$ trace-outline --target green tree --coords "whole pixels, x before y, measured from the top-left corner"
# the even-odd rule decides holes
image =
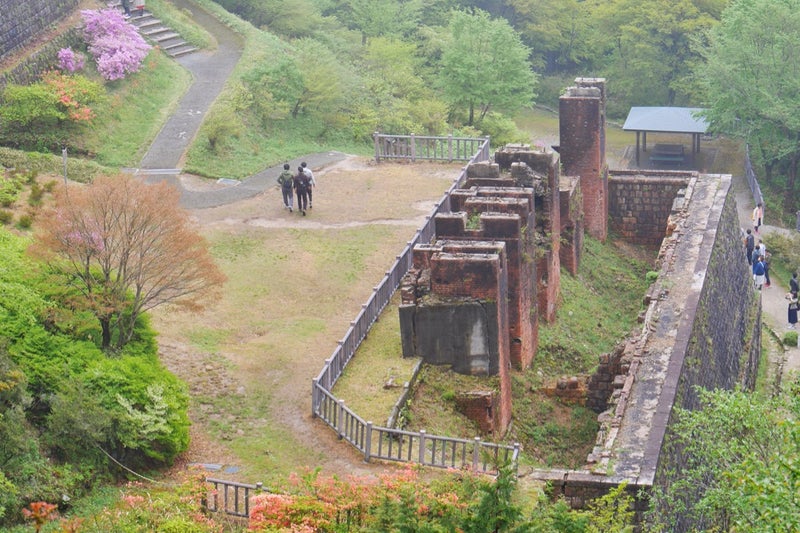
[[[417,25],[421,4],[416,0],[403,1],[393,0],[347,0],[345,4],[348,9],[345,18],[351,27],[361,32],[362,40],[362,45],[366,45],[369,38],[381,36],[399,36],[413,30]]]
[[[597,53],[591,42],[592,3],[578,0],[507,0],[510,13],[505,16],[514,28],[519,31],[524,42],[533,48],[537,68],[541,64],[547,73],[575,69],[580,66],[585,66]]]
[[[798,165],[800,158],[800,56],[796,53],[800,46],[800,0],[737,0],[725,10],[721,23],[711,32],[709,45],[705,51],[706,63],[699,71],[700,78],[704,80],[709,111],[707,115],[713,130],[741,136],[748,140],[765,168],[767,181],[773,181],[773,168],[785,172],[785,208],[793,213],[796,204],[796,188]]]
[[[768,400],[742,391],[698,391],[702,408],[695,411],[678,410],[670,445],[681,452],[680,469],[669,474],[665,487],[654,492],[649,522],[653,531],[672,531],[679,523],[681,530],[711,526],[720,531],[763,532],[800,532],[800,453],[800,401],[797,395],[800,390],[800,383],[794,382],[789,393]]]
[[[439,80],[445,98],[453,109],[466,108],[468,114],[467,125],[472,125],[481,120],[492,107],[502,111],[513,112],[533,102],[536,78],[528,61],[530,51],[521,41],[519,36],[504,19],[492,19],[485,11],[476,10],[473,14],[455,11],[450,24],[450,38],[445,45],[441,61],[441,69]]]
[[[294,58],[302,77],[302,84],[293,102],[291,113],[294,118],[301,112],[311,112],[330,117],[338,113],[352,92],[352,83],[355,78],[332,50],[323,43],[313,39],[307,38],[296,41]]]
[[[696,85],[692,77],[692,67],[701,59],[691,45],[692,40],[701,36],[716,23],[712,13],[701,10],[690,0],[665,1],[661,0],[613,0],[606,3],[601,3],[595,11],[596,32],[595,39],[606,58],[602,68],[604,75],[614,82],[609,86],[614,98],[625,101],[629,105],[677,105],[688,102],[696,91]]]

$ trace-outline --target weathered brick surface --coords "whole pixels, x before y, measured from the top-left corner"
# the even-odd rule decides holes
[[[494,434],[496,431],[496,423],[495,418],[499,408],[501,408],[498,397],[495,391],[471,391],[464,393],[459,393],[455,400],[458,411],[477,423],[479,429],[482,434]]]
[[[609,216],[612,229],[631,243],[658,246],[668,233],[667,224],[676,198],[692,176],[692,172],[668,172],[612,171],[609,178]]]
[[[605,79],[579,78],[575,87],[570,87],[559,99],[560,152],[564,174],[580,177],[583,195],[584,227],[589,234],[603,242],[607,236],[608,187],[605,154]]]
[[[560,265],[573,275],[577,274],[583,243],[583,221],[582,198],[579,178],[574,177],[562,176],[560,180],[560,213],[561,225],[560,234],[561,238],[560,255]]]
[[[538,328],[536,312],[531,312],[535,301],[535,274],[533,258],[535,252],[531,235],[522,228],[533,226],[533,190],[524,188],[484,188],[474,187],[468,190],[455,191],[453,204],[470,213],[479,213],[480,227],[470,229],[453,226],[455,218],[451,215],[442,217],[447,224],[440,224],[440,214],[436,219],[436,234],[441,239],[455,240],[462,239],[483,239],[505,243],[507,256],[508,282],[508,298],[510,355],[513,366],[524,369],[530,365],[538,345]],[[501,198],[500,194],[509,194]]]
[[[511,419],[510,344],[509,338],[507,261],[505,244],[497,241],[448,241],[442,240],[433,245],[415,247],[413,260],[416,265],[430,264],[430,276],[426,279],[418,269],[412,269],[402,280],[403,304],[400,309],[401,336],[404,356],[419,356],[429,364],[449,364],[456,372],[479,375],[498,375],[500,383],[492,409],[491,430],[498,435],[505,434]],[[418,285],[428,282],[429,289],[421,289]]]

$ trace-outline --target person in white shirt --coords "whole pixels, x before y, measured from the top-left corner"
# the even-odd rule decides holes
[[[307,192],[309,207],[309,209],[313,208],[313,188],[316,186],[314,176],[312,170],[308,167],[306,162],[302,162],[301,165],[303,171],[308,179],[309,184],[307,188]]]

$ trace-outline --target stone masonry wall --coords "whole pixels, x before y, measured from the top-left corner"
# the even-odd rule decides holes
[[[79,0],[0,0],[0,59],[11,52],[20,48],[30,41],[39,33],[68,14],[79,4]]]
[[[0,0],[0,60],[30,42],[42,31],[47,29],[54,23],[72,12],[78,4],[78,0],[59,1],[47,0],[33,0],[24,2],[16,0]],[[80,28],[74,27],[51,37],[21,62],[0,74],[0,92],[10,83],[27,85],[39,79],[42,73],[53,68],[57,63],[57,52],[63,48],[81,49],[85,46]]]
[[[699,299],[690,331],[678,331],[678,338],[688,337],[686,354],[676,384],[675,406],[690,410],[696,409],[700,406],[695,387],[732,389],[738,385],[749,391],[754,388],[761,351],[760,333],[761,317],[760,294],[752,289],[751,272],[741,252],[740,228],[734,195],[728,194],[716,232],[716,239],[707,266],[704,285]],[[670,415],[656,470],[655,485],[669,484],[669,479],[681,476],[681,471],[687,460],[683,451],[673,443],[669,426],[674,421]],[[685,521],[677,524],[676,532],[703,530],[714,524],[692,523]],[[701,496],[702,487],[696,487],[696,493],[687,492],[684,496],[688,501],[695,501]]]
[[[612,230],[622,236],[625,240],[636,244],[658,246],[667,233],[667,222],[672,211],[674,201],[680,189],[685,188],[692,172],[667,172],[646,175],[636,171],[612,171],[609,176],[609,217]]]

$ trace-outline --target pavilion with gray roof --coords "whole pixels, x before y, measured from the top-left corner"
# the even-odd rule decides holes
[[[692,153],[700,153],[700,137],[707,132],[708,125],[705,119],[698,114],[705,110],[701,108],[667,107],[632,107],[623,126],[623,131],[636,131],[636,163],[639,164],[640,141],[640,133],[642,151],[647,152],[647,132],[692,134]]]

